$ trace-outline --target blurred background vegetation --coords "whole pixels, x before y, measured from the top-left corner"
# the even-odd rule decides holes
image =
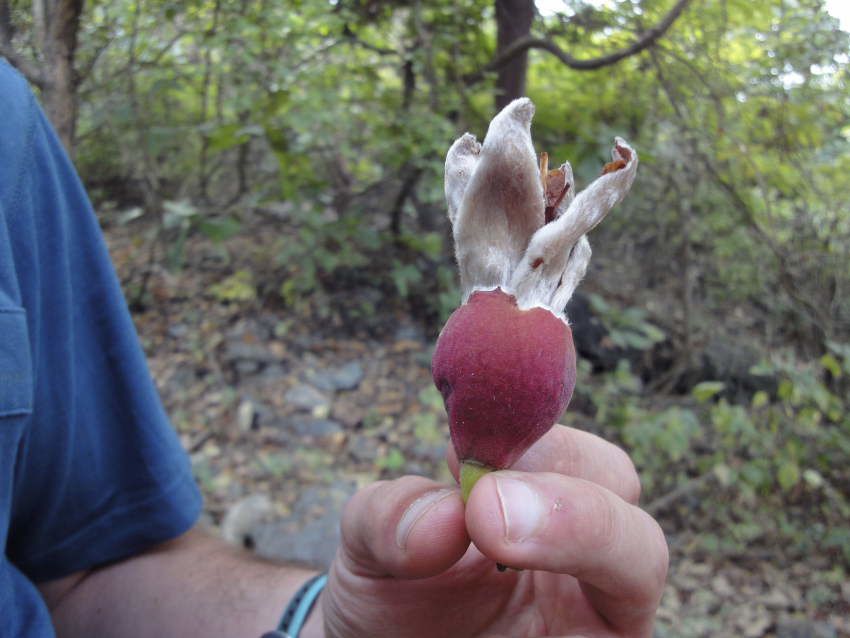
[[[850,40],[834,14],[842,8],[819,0],[461,0],[151,1],[0,1],[0,50],[30,78],[77,164],[107,232],[131,234],[139,266],[123,278],[130,306],[139,313],[157,305],[156,267],[177,273],[196,267],[188,247],[195,241],[215,246],[225,267],[203,293],[245,315],[266,307],[322,330],[380,340],[388,314],[411,317],[431,339],[458,302],[450,230],[444,212],[441,163],[452,140],[467,129],[481,137],[499,104],[525,93],[537,103],[533,139],[557,161],[571,160],[580,188],[598,174],[615,134],[624,136],[640,151],[641,167],[631,195],[591,237],[595,256],[581,295],[569,312],[577,327],[582,375],[567,422],[594,429],[628,448],[642,472],[648,505],[687,556],[769,555],[778,564],[817,556],[825,584],[813,606],[823,619],[850,615],[846,575],[850,565],[850,207],[847,194],[850,171]],[[381,471],[404,471],[403,449],[382,460]],[[232,239],[263,237],[256,249]]]

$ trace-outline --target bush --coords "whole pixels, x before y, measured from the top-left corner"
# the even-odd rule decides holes
[[[782,543],[788,551],[805,552],[815,543],[830,550],[850,567],[850,472],[846,463],[850,455],[850,418],[847,389],[850,372],[850,346],[831,342],[830,351],[815,361],[801,361],[787,353],[777,354],[753,371],[780,379],[776,396],[757,391],[748,403],[736,404],[719,397],[723,384],[709,382],[697,385],[690,396],[659,405],[657,397],[643,397],[641,383],[623,363],[617,370],[594,379],[583,369],[584,382],[578,386],[588,388],[602,432],[627,447],[640,471],[648,502],[676,491],[687,495],[689,483],[698,488],[711,484],[721,489],[701,490],[698,498],[682,499],[675,505],[688,511],[685,525],[700,534],[719,525],[728,531],[723,547],[705,547],[709,550],[743,551],[751,542]],[[719,537],[704,536],[714,546]],[[680,510],[671,507],[666,516]]]

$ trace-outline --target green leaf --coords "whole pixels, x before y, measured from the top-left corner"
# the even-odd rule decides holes
[[[741,475],[745,482],[754,487],[762,487],[768,479],[769,475],[769,468],[764,467],[765,463],[761,463],[756,461],[752,461],[743,465],[741,469]]]
[[[768,362],[764,361],[750,367],[749,373],[756,376],[771,376],[776,373],[776,368]]]
[[[117,215],[116,220],[119,225],[125,225],[143,216],[144,214],[144,209],[140,207],[133,207],[123,211]]]
[[[218,283],[211,286],[209,291],[217,300],[225,302],[251,301],[256,298],[256,289],[250,272],[246,270],[240,270]]]
[[[642,325],[643,330],[648,339],[652,341],[653,344],[662,342],[666,338],[666,334],[662,330],[656,326],[645,321]]]
[[[199,225],[200,231],[207,237],[215,242],[222,242],[238,234],[241,229],[241,223],[233,217],[226,216],[218,219],[204,220]]]
[[[405,234],[402,239],[405,245],[418,252],[432,259],[437,259],[441,256],[443,247],[443,236],[439,233],[431,232],[420,234]]]
[[[401,297],[408,297],[410,290],[410,286],[418,284],[422,279],[422,275],[419,269],[415,266],[411,264],[401,264],[397,260],[390,274]]]
[[[764,391],[759,390],[753,395],[752,402],[752,408],[757,409],[761,408],[768,404],[769,400],[769,395]]]
[[[198,210],[189,200],[168,200],[163,203],[164,214],[163,215],[163,225],[169,229],[187,227],[191,219],[198,215]]]
[[[815,470],[811,469],[806,469],[803,473],[803,478],[806,483],[814,489],[818,489],[823,486],[824,482],[823,476]]]
[[[800,480],[800,471],[799,467],[794,461],[786,460],[780,464],[777,473],[777,479],[781,488],[786,491],[797,485]]]
[[[248,135],[244,134],[242,127],[238,122],[224,125],[218,127],[209,134],[208,139],[208,149],[209,153],[214,154],[230,149],[244,143],[249,139]]]
[[[376,463],[378,468],[394,472],[401,470],[405,465],[405,458],[403,453],[397,448],[392,448],[383,456],[378,459]]]
[[[732,484],[735,478],[735,472],[726,464],[721,463],[715,466],[713,470],[717,479],[722,486],[728,486]]]
[[[836,379],[841,377],[842,373],[841,365],[837,359],[830,353],[825,353],[820,359],[821,365]]]
[[[432,444],[439,444],[445,442],[445,437],[443,432],[439,426],[439,420],[435,413],[431,412],[422,412],[414,416],[412,420],[414,425],[414,434],[417,440]]]
[[[419,392],[418,399],[421,404],[435,410],[443,410],[443,397],[434,385],[428,385]]]
[[[826,342],[826,344],[830,351],[838,358],[843,359],[843,368],[846,373],[850,374],[850,343],[844,343],[830,340]]]
[[[725,384],[717,381],[706,381],[698,384],[691,391],[692,396],[700,403],[705,403],[724,390]]]

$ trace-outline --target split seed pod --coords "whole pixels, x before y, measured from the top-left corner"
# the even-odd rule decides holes
[[[461,480],[465,498],[477,478],[487,470],[508,468],[558,421],[568,405],[576,383],[576,356],[565,308],[587,268],[592,250],[586,236],[626,194],[634,179],[638,163],[637,153],[620,137],[615,140],[611,162],[603,167],[603,174],[576,196],[570,163],[549,171],[547,154],[537,159],[529,132],[535,105],[524,97],[509,104],[491,122],[482,145],[468,133],[457,139],[446,154],[445,188],[462,288],[462,305],[450,316],[439,337],[432,361],[432,375],[448,411],[452,441],[461,464]]]

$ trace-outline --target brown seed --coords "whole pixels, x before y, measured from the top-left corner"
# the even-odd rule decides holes
[[[602,176],[603,175],[623,169],[626,165],[626,161],[619,159],[608,163],[604,165],[602,172]]]

